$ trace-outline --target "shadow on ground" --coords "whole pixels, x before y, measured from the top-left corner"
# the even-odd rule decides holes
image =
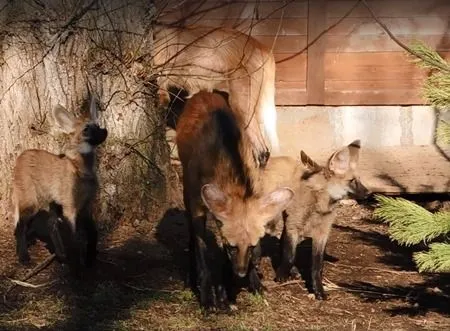
[[[79,279],[74,278],[63,265],[54,262],[44,275],[42,274],[31,280],[32,283],[44,283],[49,280],[56,280],[54,285],[44,289],[29,289],[17,288],[12,291],[8,297],[9,307],[4,306],[0,308],[0,316],[19,310],[29,304],[33,297],[41,298],[46,297],[50,298],[63,308],[60,320],[52,324],[51,328],[39,327],[34,328],[24,320],[23,327],[11,327],[10,330],[59,330],[63,331],[76,330],[107,330],[116,328],[131,318],[131,314],[137,309],[151,309],[152,304],[157,301],[169,302],[178,298],[175,294],[183,291],[180,279],[183,257],[184,244],[174,238],[178,226],[183,227],[184,223],[180,225],[177,220],[177,212],[168,212],[160,222],[159,235],[163,238],[167,238],[166,229],[172,235],[174,252],[168,250],[162,245],[144,235],[136,235],[125,241],[99,251],[97,264],[95,268],[83,272]],[[184,229],[180,229],[180,233],[186,233]],[[126,324],[123,329],[131,329]],[[166,224],[171,225],[165,229]],[[34,261],[39,258],[34,256]]]
[[[366,302],[372,303],[374,302],[400,300],[408,305],[386,309],[384,310],[392,316],[400,315],[415,316],[420,316],[424,315],[428,312],[435,312],[446,316],[450,316],[450,295],[449,276],[434,276],[424,282],[407,286],[402,285],[390,286],[377,286],[367,282],[343,283],[337,284],[347,291],[357,296]]]
[[[351,226],[337,225],[335,224],[333,229],[349,233],[355,239],[363,242],[368,245],[378,247],[384,254],[378,258],[378,262],[392,266],[399,270],[415,271],[416,268],[412,259],[412,254],[420,249],[420,246],[407,247],[398,245],[397,243],[390,240],[388,236],[377,231],[364,231]]]

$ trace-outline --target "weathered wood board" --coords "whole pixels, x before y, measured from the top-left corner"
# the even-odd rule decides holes
[[[362,149],[359,169],[361,177],[370,189],[375,192],[396,193],[419,193],[428,192],[439,193],[450,192],[450,148],[442,150],[434,144],[434,132],[436,121],[434,112],[431,108],[423,106],[402,107],[398,106],[384,106],[380,107],[280,107],[278,114],[278,128],[281,144],[281,155],[289,155],[293,157],[298,157],[301,149],[318,161],[325,162],[332,152],[356,139],[360,139],[362,143]]]
[[[278,62],[286,57],[291,60],[278,63],[276,77],[276,104],[281,105],[299,105],[312,104],[335,105],[399,105],[424,104],[425,100],[420,96],[422,81],[429,74],[412,63],[401,47],[394,42],[371,16],[369,11],[360,3],[347,18],[340,20],[356,2],[352,0],[256,1],[237,1],[229,2],[217,0],[199,1],[188,0],[183,2],[169,2],[161,17],[162,21],[171,22],[185,17],[185,23],[208,25],[214,27],[220,26],[233,27],[251,35],[273,49]],[[437,49],[446,58],[450,58],[450,1],[434,0],[375,0],[368,3],[379,18],[399,40],[407,44],[418,39]],[[317,35],[337,21],[341,21],[308,49],[305,46]]]

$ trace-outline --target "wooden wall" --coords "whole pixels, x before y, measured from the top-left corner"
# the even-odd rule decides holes
[[[411,62],[404,52],[382,29],[374,20],[367,9],[363,5],[359,5],[351,14],[327,34],[326,38],[325,59],[325,104],[353,105],[378,104],[384,105],[393,104],[421,104],[425,102],[420,96],[420,87],[427,73]],[[434,0],[379,0],[367,2],[379,18],[399,40],[407,44],[416,39],[422,40],[439,51],[444,56],[448,57],[450,53],[450,1]],[[327,24],[332,24],[341,18],[345,13],[346,9],[351,7],[355,1],[328,1],[326,8]]]
[[[278,105],[392,105],[423,104],[424,100],[420,96],[420,87],[427,73],[414,65],[399,46],[388,36],[374,20],[361,2],[349,15],[315,42],[311,43],[321,32],[341,19],[355,4],[357,0],[290,0],[226,1],[222,0],[200,1],[189,0],[180,5],[176,3],[167,5],[160,16],[161,21],[171,22],[185,17],[185,23],[195,23],[205,25],[234,27],[246,32],[273,48],[277,63],[276,83],[277,87],[276,101]],[[423,40],[440,52],[445,58],[450,58],[450,0],[368,0],[369,4],[376,14],[402,42],[407,43],[415,39]],[[313,44],[306,50],[308,42]]]

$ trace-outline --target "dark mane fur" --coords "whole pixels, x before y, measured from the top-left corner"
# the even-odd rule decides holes
[[[236,193],[244,198],[253,194],[253,183],[249,168],[253,165],[248,159],[246,151],[250,144],[245,140],[246,136],[242,134],[242,129],[238,118],[229,108],[226,98],[220,93],[213,93],[201,92],[187,101],[182,117],[181,123],[177,127],[177,142],[179,149],[181,162],[189,163],[188,168],[196,172],[204,185],[208,181],[214,181],[230,193]],[[184,150],[187,154],[183,157]]]
[[[248,198],[252,193],[252,188],[251,179],[247,172],[247,168],[242,157],[240,146],[243,142],[242,135],[236,119],[229,109],[216,109],[209,114],[209,118],[205,123],[202,129],[202,135],[203,139],[199,144],[199,148],[195,151],[197,152],[196,159],[201,161],[203,154],[203,164],[214,171],[214,178],[219,179],[224,184],[237,184],[245,189],[243,196]],[[210,160],[204,160],[205,155]]]

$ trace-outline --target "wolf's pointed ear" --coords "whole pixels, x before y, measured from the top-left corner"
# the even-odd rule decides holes
[[[300,153],[302,164],[310,170],[312,171],[316,171],[321,169],[321,166],[319,165],[313,160],[302,150]]]
[[[68,134],[73,133],[75,129],[75,119],[74,115],[67,111],[64,107],[59,104],[54,107],[52,111],[52,115],[56,123],[60,128],[62,131]]]
[[[227,220],[231,216],[229,215],[230,209],[229,198],[217,185],[213,184],[205,184],[201,189],[201,197],[205,205],[212,214],[219,220],[223,222]]]
[[[348,171],[356,169],[359,161],[359,155],[361,144],[359,140],[355,140],[350,144],[342,149],[335,152],[330,158],[328,164],[328,168],[336,174],[340,175],[344,175]]]
[[[285,187],[286,188],[280,188],[269,193],[264,196],[259,200],[260,204],[260,209],[259,211],[260,219],[264,221],[266,224],[271,221],[284,211],[292,200],[294,196],[294,191],[289,188]]]
[[[97,98],[93,97],[95,96],[91,94],[90,99],[90,104],[89,108],[90,118],[94,123],[97,123],[98,119],[98,113]]]

